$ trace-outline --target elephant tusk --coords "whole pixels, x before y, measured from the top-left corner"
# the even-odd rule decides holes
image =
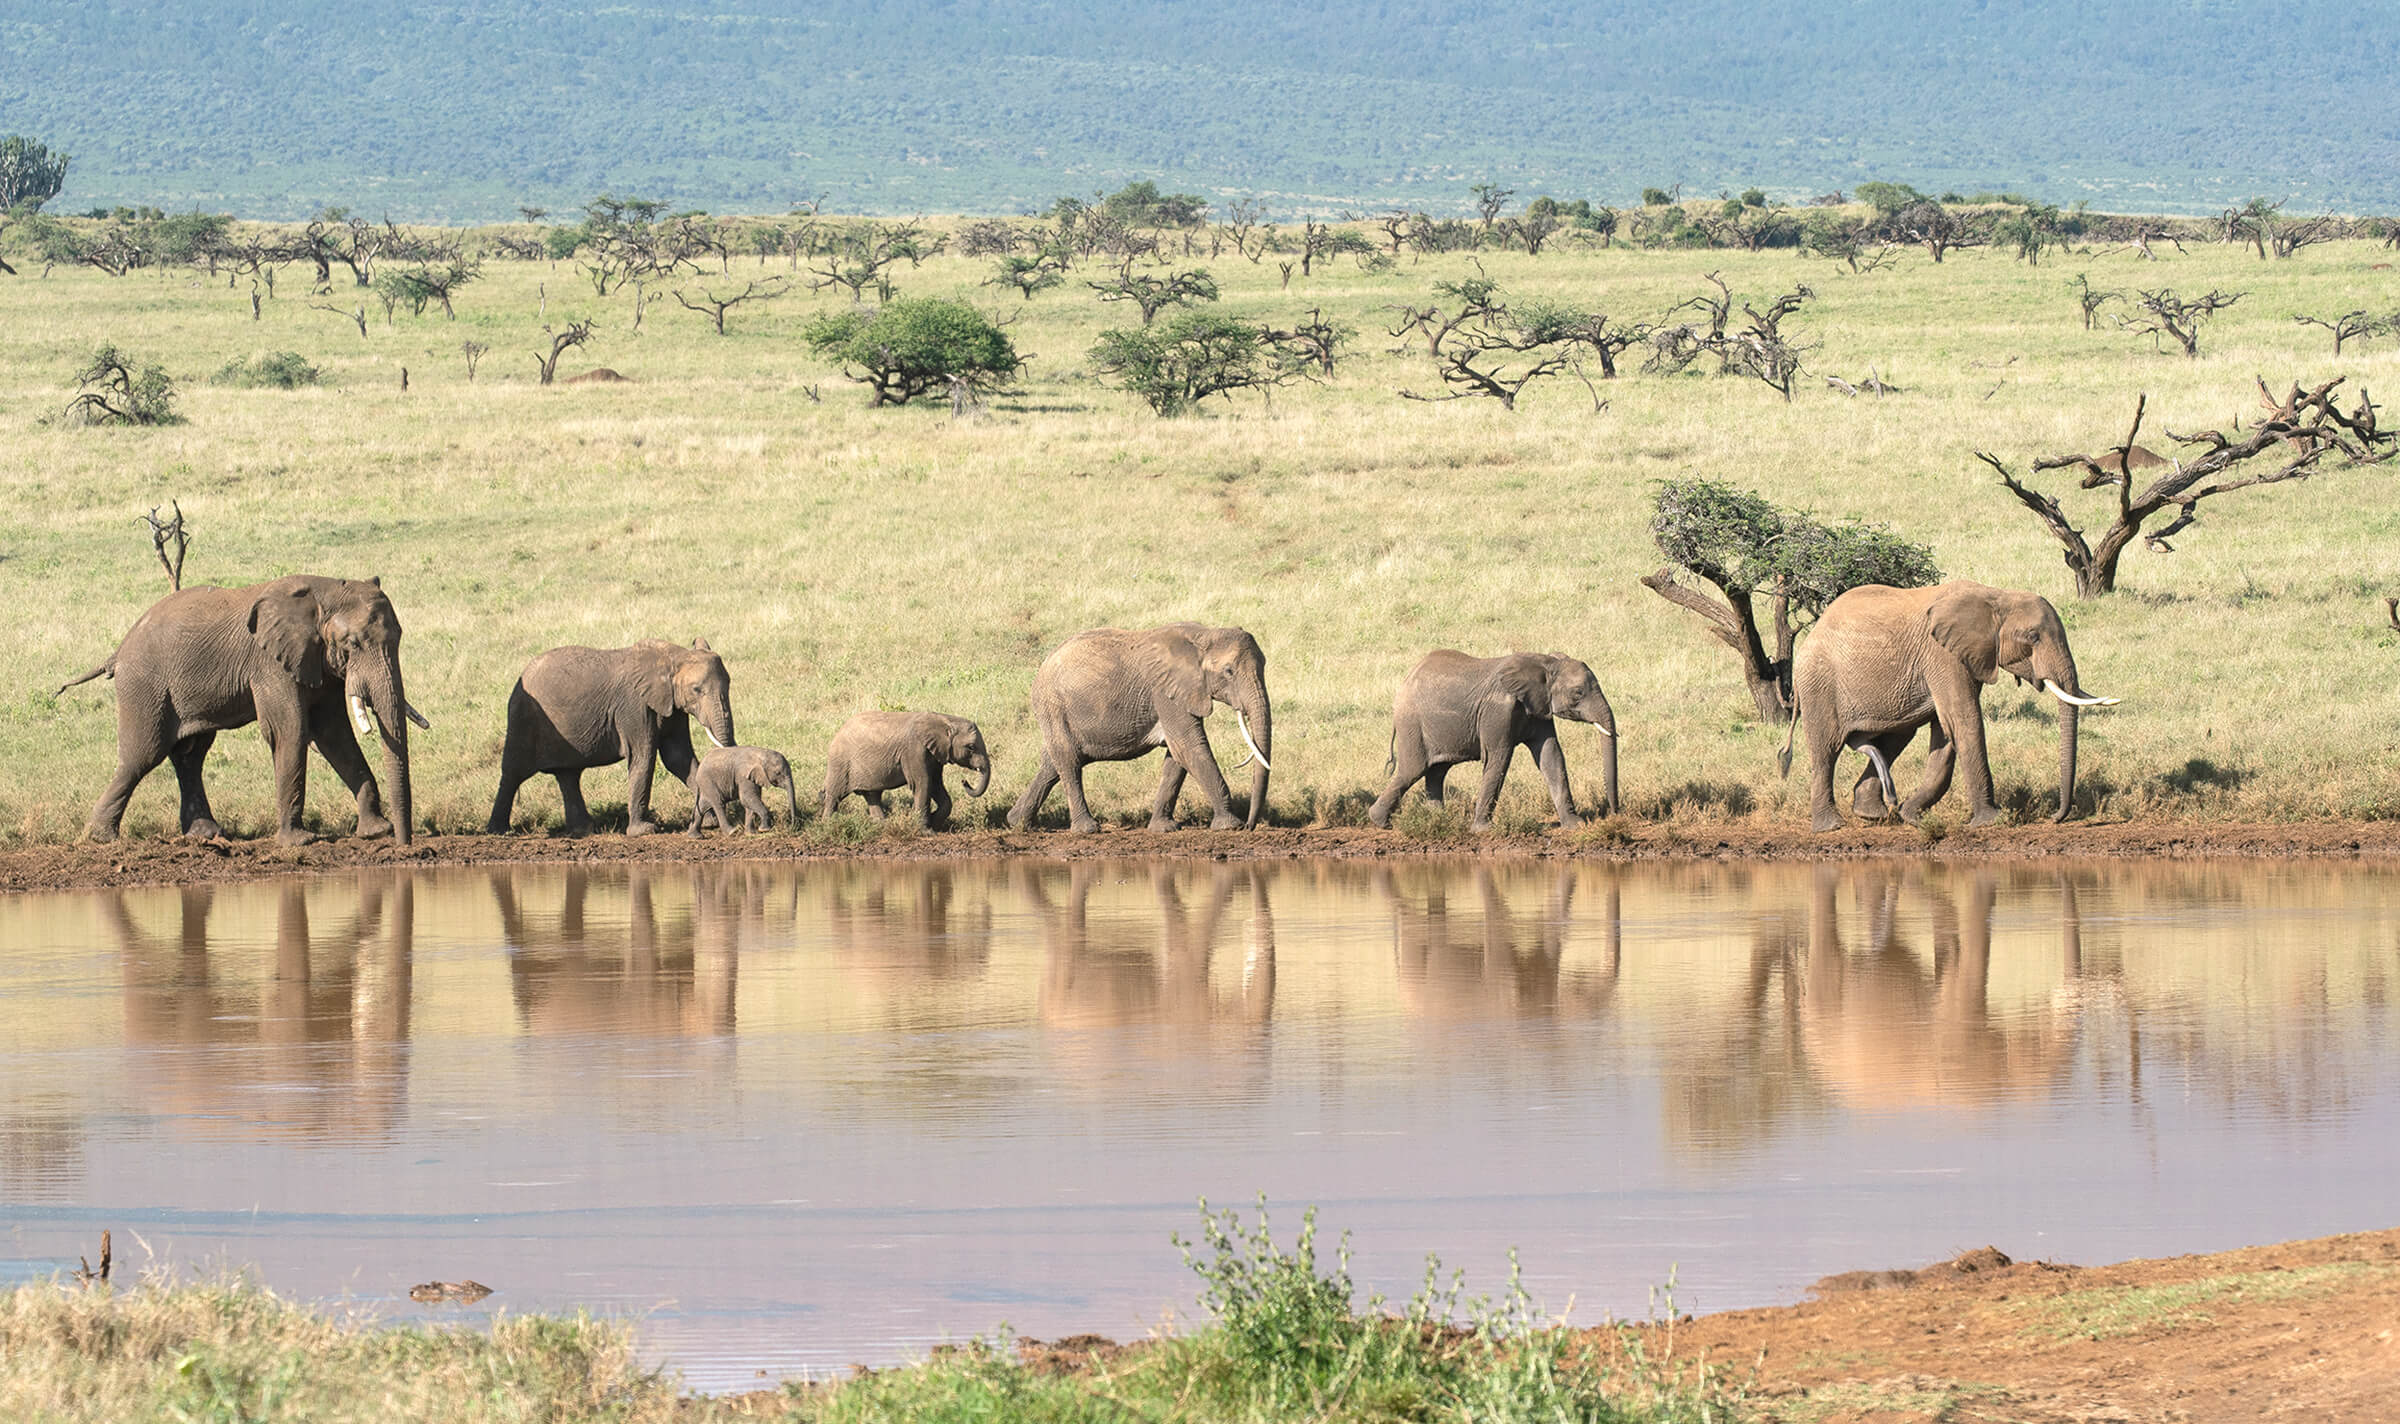
[[[1617,735],[1615,731],[1607,727],[1594,724],[1596,728],[1602,735],[1611,739],[1615,739]]]
[[[2111,697],[2089,697],[2072,694],[2059,687],[2053,680],[2044,679],[2042,686],[2049,693],[2063,703],[2078,707],[2119,705],[2122,699]]]
[[[713,747],[722,749],[724,744],[718,740],[711,728],[703,721],[702,725],[703,731]]]
[[[421,729],[430,730],[430,721],[412,705],[403,700],[403,711],[408,721]]]
[[[347,704],[355,730],[360,736],[373,736],[375,731],[365,706],[358,696],[353,694],[346,697]]]
[[[1260,750],[1248,731],[1242,711],[1237,707],[1237,727],[1244,742],[1255,759],[1268,771],[1272,771],[1271,763],[1265,754]]]

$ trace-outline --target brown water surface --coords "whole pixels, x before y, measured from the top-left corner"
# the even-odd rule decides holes
[[[1580,1318],[1643,1313],[1672,1270],[1678,1310],[1782,1302],[1834,1270],[1920,1263],[1990,1241],[2015,1254],[2100,1262],[2388,1225],[2400,1161],[2400,1061],[2391,1039],[2400,965],[2400,872],[2360,866],[2116,862],[2083,867],[1247,863],[1177,861],[390,870],[209,887],[22,895],[0,899],[0,1281],[57,1271],[114,1228],[121,1260],[251,1264],[278,1290],[413,1313],[411,1283],[472,1277],[498,1289],[478,1310],[595,1306],[640,1314],[650,1347],[702,1388],[877,1360],[987,1331],[1139,1333],[1194,1295],[1167,1235],[1193,1232],[1195,1196],[1233,1205],[1267,1192],[1287,1229],[1307,1202],[1355,1238],[1360,1285],[1407,1295],[1429,1250],[1495,1289],[1516,1246],[1535,1294]]]

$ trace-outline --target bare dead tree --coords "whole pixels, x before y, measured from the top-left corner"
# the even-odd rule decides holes
[[[2121,554],[2142,531],[2146,521],[2171,505],[2180,507],[2173,521],[2145,537],[2155,552],[2172,553],[2166,539],[2193,524],[2200,501],[2234,491],[2308,477],[2327,455],[2339,455],[2352,466],[2388,459],[2400,434],[2379,428],[2376,408],[2362,389],[2355,408],[2344,413],[2334,397],[2344,378],[2335,378],[2305,392],[2296,382],[2280,402],[2267,391],[2263,378],[2258,383],[2270,414],[2244,431],[2236,421],[2232,434],[2208,429],[2189,435],[2166,434],[2186,450],[2137,493],[2128,471],[2142,468],[2141,456],[2159,460],[2136,443],[2146,409],[2146,396],[2140,399],[2125,438],[2103,456],[2063,455],[2034,460],[2032,470],[2083,469],[2085,488],[2111,487],[2117,496],[2111,522],[2095,542],[2075,526],[2057,499],[2018,480],[1996,456],[1976,453],[2060,543],[2080,596],[2095,597],[2115,590]],[[2246,473],[2239,467],[2270,454],[2277,463]]]
[[[1513,196],[1514,190],[1501,188],[1492,183],[1479,183],[1472,187],[1482,227],[1487,233],[1493,228],[1497,217],[1509,198]]]
[[[362,339],[368,338],[368,330],[365,305],[361,304],[351,309],[345,309],[328,304],[311,302],[308,307],[312,310],[323,311],[343,317],[354,322]]]
[[[679,303],[687,309],[710,316],[717,335],[724,337],[726,314],[733,307],[747,301],[766,301],[778,298],[788,292],[788,280],[777,277],[749,282],[740,294],[720,297],[707,288],[700,288],[702,301],[695,303],[679,288],[673,294]]]
[[[2297,324],[2318,326],[2328,330],[2333,337],[2333,353],[2338,359],[2347,340],[2373,337],[2387,329],[2386,319],[2371,316],[2363,310],[2355,310],[2329,320],[2305,315],[2296,315],[2292,318]]]
[[[1450,310],[1399,308],[1402,320],[1389,331],[1406,346],[1421,332],[1446,391],[1426,396],[1404,388],[1397,393],[1408,400],[1439,401],[1473,396],[1495,398],[1510,412],[1526,385],[1571,367],[1580,350],[1592,344],[1595,317],[1543,299],[1513,303],[1503,300],[1498,282],[1479,276],[1436,285],[1436,294],[1450,299]]]
[[[1776,299],[1764,313],[1745,302],[1742,309],[1750,320],[1744,329],[1730,338],[1725,363],[1728,368],[1749,375],[1776,390],[1789,402],[1795,377],[1801,372],[1803,356],[1811,348],[1794,341],[1781,332],[1780,323],[1799,309],[1814,293],[1803,284]]]
[[[79,1256],[79,1265],[75,1275],[77,1282],[87,1289],[96,1284],[107,1285],[112,1270],[113,1248],[110,1231],[103,1230],[100,1250],[100,1263],[96,1272],[91,1266],[87,1258]]]
[[[2196,358],[2201,326],[2217,312],[2231,306],[2248,293],[2242,292],[2227,293],[2213,289],[2203,296],[2190,299],[2180,298],[2172,289],[2140,290],[2136,304],[2142,315],[2120,319],[2120,325],[2135,334],[2151,334],[2156,347],[2161,335],[2176,339],[2187,357]]]
[[[557,363],[566,350],[582,346],[590,340],[596,328],[595,321],[572,321],[563,332],[545,324],[543,332],[551,338],[551,349],[546,357],[537,351],[536,358],[540,376],[539,384],[546,386],[553,384]]]
[[[1274,235],[1274,227],[1264,224],[1264,204],[1249,200],[1239,200],[1226,205],[1224,219],[1218,226],[1232,244],[1237,253],[1254,264],[1260,261]]]
[[[2320,215],[2303,219],[2285,219],[2278,214],[2265,222],[2268,249],[2276,259],[2288,259],[2305,247],[2339,239],[2349,236],[2349,225],[2345,219],[2332,215]]]
[[[1892,226],[1909,240],[1924,247],[1936,264],[1941,263],[1949,251],[1985,245],[1990,237],[1985,225],[1938,202],[1928,200],[1910,205],[1894,216]]]
[[[854,303],[863,302],[863,292],[870,285],[877,289],[880,300],[889,301],[894,293],[893,269],[904,260],[914,267],[946,248],[948,236],[929,233],[921,219],[890,222],[860,222],[846,224],[826,234],[826,241],[811,263],[810,289],[847,288]]]
[[[1261,335],[1264,341],[1302,362],[1315,366],[1323,376],[1334,375],[1337,347],[1353,333],[1325,319],[1320,308],[1312,308],[1307,314],[1307,321],[1298,323],[1291,329],[1262,328]]]
[[[189,541],[188,526],[177,501],[171,501],[172,517],[162,521],[157,507],[153,506],[144,517],[152,538],[155,552],[170,581],[172,591],[180,591],[182,570]],[[103,1247],[103,1276],[106,1269],[106,1251]]]
[[[2083,329],[2092,331],[2098,311],[2109,303],[2124,300],[2124,292],[2117,290],[2096,288],[2091,285],[2086,274],[2079,273],[2067,285],[2076,290],[2082,317]]]
[[[459,349],[466,363],[470,384],[475,380],[477,363],[489,349],[487,344],[470,339],[461,342]]]

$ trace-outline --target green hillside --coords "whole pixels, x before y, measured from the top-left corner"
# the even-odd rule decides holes
[[[525,202],[560,206],[613,186],[718,210],[774,210],[819,194],[846,211],[1017,210],[1142,175],[1213,197],[1252,196],[1284,214],[1396,203],[1455,208],[1475,181],[1623,202],[1651,183],[1703,194],[1755,184],[1792,199],[1887,176],[1928,188],[2008,188],[2120,209],[2204,211],[2257,192],[2307,208],[2400,208],[2400,119],[2389,101],[2400,33],[2352,5],[2300,0],[2267,13],[2227,0],[1762,5],[1714,0],[1659,6],[1585,0],[1482,6],[1427,1],[1073,5],[1031,0],[861,0],[838,6],[782,0],[720,0],[705,10],[567,0],[462,0],[458,3],[119,0],[89,5],[0,5],[0,132],[26,132],[76,156],[62,208],[134,202],[289,218],[333,202],[404,219],[492,219]]]

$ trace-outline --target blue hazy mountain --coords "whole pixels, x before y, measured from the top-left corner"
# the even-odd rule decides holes
[[[2213,0],[1818,0],[1793,6],[1757,0],[1529,0],[1508,6],[1412,0],[1134,0],[1088,5],[1027,0],[697,0],[691,7],[525,0],[406,4],[385,0],[0,0],[0,132],[23,132],[75,155],[62,211],[129,201],[290,217],[333,203],[408,219],[503,217],[522,202],[564,207],[606,188],[718,211],[773,211],[824,194],[836,210],[1014,212],[1143,177],[1214,199],[1257,198],[1284,215],[1404,204],[1456,211],[1472,183],[1629,203],[1647,185],[1707,194],[1755,185],[1792,199],[1886,177],[1931,190],[2019,190],[2057,202],[2160,211],[2208,211],[2257,193],[2305,209],[2400,210],[2400,28],[2379,4]]]

